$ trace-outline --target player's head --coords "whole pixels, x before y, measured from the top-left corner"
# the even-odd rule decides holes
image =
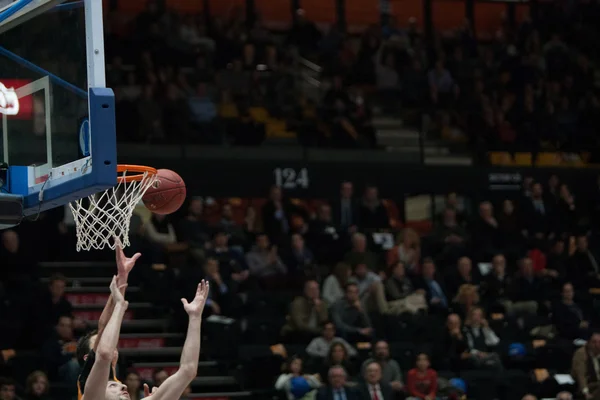
[[[78,362],[82,367],[87,358],[90,351],[93,347],[97,338],[98,330],[93,330],[88,333],[84,336],[80,338],[77,344],[76,354]]]
[[[107,381],[105,400],[129,400],[130,398],[126,385],[122,383],[112,380]]]

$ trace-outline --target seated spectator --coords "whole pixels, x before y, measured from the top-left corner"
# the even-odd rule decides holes
[[[316,400],[336,400],[340,399],[345,400],[361,400],[361,398],[357,392],[351,387],[347,385],[347,374],[343,367],[339,366],[333,366],[327,371],[328,384],[320,388],[317,393]]]
[[[580,339],[587,339],[589,335],[589,323],[581,308],[574,302],[575,291],[572,284],[566,282],[563,286],[561,294],[561,301],[554,304],[552,315],[553,323],[556,327],[560,336],[569,340]]]
[[[283,259],[288,269],[288,275],[292,282],[300,280],[301,281],[313,275],[314,259],[313,254],[310,249],[306,247],[304,239],[301,234],[292,234],[290,248],[285,251]]]
[[[363,197],[359,204],[358,211],[358,218],[360,229],[368,232],[377,231],[390,228],[390,223],[389,216],[384,204],[379,198],[378,187],[370,185],[366,187]]]
[[[600,333],[593,333],[585,346],[580,347],[574,354],[572,360],[572,364],[571,375],[574,379],[580,391],[585,399],[595,399],[600,398],[600,382],[598,378],[597,368],[596,366],[598,357],[600,357]]]
[[[76,386],[80,370],[79,364],[76,358],[76,351],[77,343],[73,335],[72,318],[69,316],[61,316],[56,324],[54,332],[46,341],[43,345],[42,352],[45,363],[48,371],[56,371],[57,375],[52,377],[59,379],[72,387]]]
[[[322,377],[332,366],[340,366],[344,368],[349,377],[354,377],[357,373],[355,365],[345,347],[342,343],[336,342],[331,345],[328,353],[324,361],[324,369],[321,373]]]
[[[506,274],[506,261],[504,255],[498,253],[492,260],[492,270],[485,278],[482,283],[481,288],[482,296],[490,309],[497,312],[510,314],[512,310],[512,303],[509,298],[512,281],[511,277]]]
[[[153,213],[149,223],[145,225],[146,227],[145,231],[148,240],[155,246],[160,248],[164,248],[177,242],[177,239],[175,231],[171,223],[166,215],[158,214]]]
[[[44,315],[47,319],[48,326],[55,326],[60,316],[67,315],[71,316],[73,311],[73,307],[67,299],[65,295],[66,283],[66,278],[60,274],[56,274],[51,277],[48,286],[48,292],[44,294],[48,297],[43,301],[48,307]]]
[[[498,224],[500,232],[501,242],[501,246],[508,255],[513,256],[517,256],[522,250],[524,242],[524,231],[521,223],[520,216],[516,211],[513,201],[509,200],[503,200],[502,207],[498,216]]]
[[[458,222],[456,211],[452,208],[446,208],[443,212],[441,221],[436,227],[432,235],[440,248],[441,248],[441,257],[449,262],[453,262],[465,251],[468,238],[467,232]]]
[[[208,93],[206,85],[203,81],[197,84],[195,94],[189,97],[188,101],[190,112],[190,121],[192,125],[192,129],[195,130],[196,136],[195,141],[206,144],[217,144],[221,143],[222,139],[219,134],[219,132],[214,123],[217,116],[217,108],[215,103]]]
[[[244,227],[237,224],[233,217],[233,210],[231,204],[223,204],[221,211],[221,218],[217,225],[217,230],[223,232],[229,236],[229,244],[236,250],[242,251],[248,242],[248,233]]]
[[[243,253],[229,246],[229,238],[225,232],[219,231],[214,236],[210,249],[206,251],[206,257],[216,260],[219,264],[219,269],[227,281],[228,279],[236,283],[236,289],[245,282],[249,275],[249,273]]]
[[[467,345],[470,355],[469,359],[471,366],[477,369],[489,369],[502,370],[502,363],[499,355],[494,351],[495,347],[499,344],[500,340],[489,326],[481,307],[473,307],[470,311],[465,322],[463,330]]]
[[[20,400],[16,395],[16,386],[15,381],[9,378],[0,377],[0,399],[5,400]]]
[[[49,381],[47,375],[43,371],[35,371],[28,375],[25,385],[25,396],[23,400],[50,400],[49,394]],[[0,398],[2,398],[1,393]]]
[[[153,372],[152,378],[153,386],[159,387],[169,378],[169,374],[165,369],[161,368],[156,368]]]
[[[461,317],[466,318],[471,312],[478,305],[480,300],[478,291],[476,286],[468,284],[465,284],[460,287],[456,296],[454,299],[452,307],[454,312],[460,315]]]
[[[458,93],[458,87],[455,83],[453,78],[449,71],[446,69],[442,60],[438,60],[435,64],[435,68],[431,69],[428,73],[429,86],[432,102],[441,106],[449,106]]]
[[[412,282],[405,274],[405,268],[403,262],[399,261],[390,268],[391,272],[385,282],[385,291],[388,302],[388,306],[393,306],[392,314],[399,314],[404,312],[408,312],[412,314],[417,314],[420,310],[427,311],[427,304],[424,296],[425,292],[422,288],[415,292]]]
[[[321,385],[317,377],[313,375],[302,374],[302,361],[298,356],[293,356],[288,361],[283,372],[277,379],[275,385],[275,389],[284,391],[288,400],[302,399],[314,390],[320,387]]]
[[[290,232],[292,224],[292,219],[296,214],[307,220],[305,212],[298,207],[294,205],[287,199],[283,198],[281,188],[277,186],[272,186],[269,193],[269,200],[263,205],[261,213],[265,232],[273,243],[277,244],[281,244],[281,240]]]
[[[347,264],[343,263],[337,263],[332,272],[324,281],[323,286],[323,297],[330,307],[331,306],[344,297],[344,289],[346,285],[350,280],[352,273],[351,267]]]
[[[550,228],[550,217],[552,210],[550,206],[544,198],[543,187],[541,183],[537,182],[532,185],[530,196],[524,199],[524,202],[522,211],[524,224],[524,228],[529,236],[533,236],[539,233],[546,234]]]
[[[311,357],[324,359],[329,353],[331,345],[334,343],[340,343],[344,345],[349,356],[354,358],[357,354],[357,350],[341,337],[336,337],[336,330],[335,325],[331,322],[324,323],[322,335],[313,339],[306,348],[306,353]]]
[[[567,278],[568,257],[565,252],[565,241],[561,239],[555,239],[551,244],[549,253],[547,255],[547,271],[553,271],[556,273],[550,274],[550,285],[553,291],[557,289],[561,289],[562,284]]]
[[[331,201],[333,212],[333,220],[336,225],[340,227],[342,233],[354,233],[358,224],[358,203],[354,196],[354,188],[352,182],[341,182],[340,193],[340,197]]]
[[[354,269],[354,277],[359,289],[359,294],[362,302],[366,309],[372,311],[377,311],[383,314],[388,312],[388,305],[385,296],[384,290],[380,276],[368,269],[367,264],[358,264]]]
[[[329,205],[323,204],[318,207],[316,218],[310,223],[309,232],[307,239],[310,246],[314,251],[315,257],[320,263],[333,264],[342,258],[343,252],[343,247],[346,240],[342,240],[340,233],[337,226],[332,220],[331,209]]]
[[[348,282],[345,287],[345,296],[334,304],[331,309],[331,314],[334,322],[344,338],[351,342],[368,341],[374,332],[368,315],[362,306],[359,295],[359,290],[357,284],[353,282]]]
[[[479,215],[476,217],[471,230],[472,243],[477,255],[476,259],[489,259],[499,252],[499,250],[501,243],[501,234],[499,230],[498,222],[494,216],[494,210],[492,204],[486,201],[481,203],[479,206]]]
[[[281,287],[287,268],[280,258],[277,252],[277,246],[272,246],[266,234],[259,234],[256,238],[256,243],[252,250],[246,254],[246,260],[251,276],[258,278],[262,285],[268,288]]]
[[[571,256],[569,270],[569,279],[572,279],[576,286],[585,288],[590,287],[597,287],[600,283],[600,257],[596,256],[589,248],[589,243],[587,235],[578,235],[576,241],[576,250]]]
[[[187,242],[190,248],[190,252],[195,260],[199,261],[204,259],[205,244],[207,243],[210,237],[209,234],[209,229],[203,218],[203,201],[200,197],[195,197],[190,200],[188,208],[188,215],[180,222],[178,231],[183,241]]]
[[[374,348],[373,357],[368,359],[363,363],[362,368],[363,375],[364,375],[369,364],[376,363],[381,367],[381,375],[380,380],[384,383],[390,385],[395,392],[400,392],[404,390],[404,385],[401,370],[399,364],[394,360],[390,356],[389,344],[385,340],[380,340],[375,343]]]
[[[444,290],[442,283],[436,279],[435,275],[436,273],[436,268],[432,258],[425,258],[423,262],[420,278],[416,280],[415,288],[424,290],[427,303],[429,310],[435,312],[445,312],[449,306],[449,302]]]
[[[448,292],[451,296],[455,296],[461,286],[466,284],[475,286],[479,286],[479,275],[476,270],[473,270],[471,259],[467,257],[460,257],[457,263],[455,272],[451,273],[448,278]]]
[[[556,396],[556,400],[573,400],[573,396],[570,392],[564,391],[560,391]]]
[[[519,261],[519,272],[514,280],[510,298],[513,303],[511,307],[512,314],[523,314],[536,315],[538,308],[538,301],[544,301],[546,298],[546,292],[542,281],[534,275],[532,260],[526,257]]]
[[[367,239],[365,235],[361,233],[356,233],[352,235],[352,247],[351,251],[346,254],[344,258],[345,262],[352,266],[355,266],[359,264],[364,264],[372,271],[378,271],[378,264],[376,255],[367,249]]]
[[[416,367],[410,370],[407,375],[407,392],[409,396],[409,400],[431,400],[436,399],[437,395],[438,377],[437,372],[431,368],[428,355],[424,353],[419,353],[416,358]]]
[[[386,253],[386,266],[390,267],[394,265],[399,261],[402,262],[407,270],[408,274],[412,276],[417,274],[421,255],[420,238],[416,231],[410,228],[404,228],[398,235],[396,239],[396,245]]]
[[[457,314],[450,314],[447,318],[445,335],[441,350],[445,354],[441,357],[448,362],[448,367],[455,371],[465,367],[471,357],[467,341],[462,329],[460,316]]]
[[[377,362],[371,361],[363,367],[363,373],[364,383],[359,384],[357,390],[362,399],[379,400],[393,400],[395,397],[391,386],[382,380],[382,368]]]
[[[523,396],[521,400],[538,400],[536,396],[531,394],[525,394],[527,395]]]
[[[233,272],[228,275],[220,273],[221,269],[220,265],[215,258],[208,258],[204,264],[204,278],[212,285],[212,289],[209,294],[209,299],[206,304],[211,309],[213,314],[220,315],[223,311],[227,315],[231,315],[233,304],[232,305],[233,300],[232,295],[236,295],[235,280],[233,276],[237,273]],[[193,293],[193,285],[189,285],[185,293]],[[192,281],[190,276],[186,276],[186,282],[197,282],[198,280]],[[233,285],[233,289],[229,287]]]
[[[295,298],[290,307],[288,322],[282,329],[282,334],[289,340],[303,342],[307,342],[311,340],[322,331],[322,327],[328,320],[328,309],[326,304],[320,297],[319,283],[313,279],[305,282],[303,295]]]
[[[127,387],[127,390],[129,394],[130,400],[141,400],[143,397],[141,378],[139,374],[135,370],[131,370],[127,372],[124,382]]]

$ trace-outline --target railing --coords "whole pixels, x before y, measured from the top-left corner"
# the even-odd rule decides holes
[[[323,68],[296,53],[295,57],[296,87],[305,97],[316,102],[321,98],[322,91],[321,74]]]

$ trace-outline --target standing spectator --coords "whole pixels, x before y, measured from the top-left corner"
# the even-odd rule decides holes
[[[325,358],[329,352],[330,348],[333,343],[340,343],[345,346],[347,352],[350,357],[354,357],[357,355],[357,351],[346,341],[340,337],[336,337],[336,330],[335,325],[331,322],[324,323],[322,336],[314,338],[309,344],[306,349],[306,353],[312,357],[319,358]]]
[[[593,333],[586,345],[581,347],[574,353],[572,361],[572,368],[571,373],[584,398],[589,400],[599,398],[600,394],[600,381],[598,377],[597,366],[597,361],[600,356],[600,333]]]
[[[381,368],[381,382],[390,385],[395,392],[400,392],[405,389],[400,368],[398,363],[390,357],[389,345],[385,340],[380,340],[375,343],[373,357],[366,360],[362,365],[363,375],[367,366],[372,363],[377,363]]]
[[[277,246],[271,246],[269,238],[266,234],[259,234],[256,238],[255,246],[246,256],[246,260],[251,276],[258,278],[261,283],[269,287],[281,286],[283,277],[287,271],[287,268],[280,258],[277,252]]]
[[[344,288],[351,278],[352,272],[351,268],[348,264],[342,263],[338,263],[334,268],[332,273],[326,278],[323,284],[323,297],[330,307],[331,306],[344,297]]]
[[[341,332],[343,337],[352,342],[364,341],[368,341],[373,333],[371,322],[361,303],[359,295],[359,290],[357,284],[353,282],[348,282],[345,287],[345,297],[334,304],[331,310],[332,317],[336,326]]]
[[[359,385],[358,392],[362,399],[369,400],[394,400],[394,394],[391,386],[382,380],[382,368],[377,362],[371,361],[363,367],[363,377],[365,382]]]
[[[333,264],[342,258],[343,250],[346,244],[347,240],[345,232],[340,231],[336,224],[332,219],[331,208],[328,204],[323,204],[318,207],[316,218],[310,224],[308,238],[309,247],[314,251],[316,260],[321,263],[328,264]]]
[[[409,396],[409,400],[434,400],[437,396],[437,382],[438,376],[436,371],[430,367],[430,363],[428,355],[424,353],[419,353],[416,358],[416,367],[410,370],[407,375],[407,392]]]
[[[328,376],[328,385],[320,388],[317,394],[316,400],[361,400],[360,396],[351,387],[347,386],[347,374],[343,367],[339,366],[334,366],[329,369],[327,376]]]
[[[269,195],[269,199],[264,205],[261,212],[265,232],[273,243],[277,243],[290,232],[291,220],[294,215],[306,216],[295,206],[288,200],[283,198],[281,190],[278,186],[272,186]]]
[[[50,400],[49,394],[49,383],[47,375],[43,371],[35,371],[28,375],[25,385],[25,395],[24,400]]]
[[[356,200],[354,197],[354,190],[352,182],[343,182],[341,185],[339,198],[331,202],[333,206],[333,220],[337,226],[338,226],[345,232],[353,233],[359,222],[358,219],[358,205]]]
[[[320,381],[313,375],[302,374],[303,370],[302,369],[303,364],[301,359],[294,355],[286,364],[285,370],[278,378],[275,384],[275,389],[284,391],[288,399],[289,400],[301,399],[312,391],[320,387]]]
[[[358,217],[361,229],[368,231],[378,231],[383,229],[387,229],[390,227],[390,223],[388,214],[384,204],[379,198],[378,187],[370,185],[365,188],[364,196],[359,204],[358,213]]]
[[[282,328],[282,334],[292,340],[302,342],[307,342],[311,340],[321,332],[323,324],[327,323],[328,317],[328,311],[327,306],[320,296],[319,283],[314,280],[309,280],[304,285],[304,294],[295,298],[290,307],[288,323]]]
[[[571,283],[564,283],[561,294],[562,298],[560,302],[556,303],[552,312],[553,322],[557,329],[559,334],[564,338],[571,340],[580,339],[587,339],[589,335],[589,324],[582,310],[574,301],[575,291]]]

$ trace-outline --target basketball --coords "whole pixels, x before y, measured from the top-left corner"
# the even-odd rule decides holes
[[[142,199],[147,208],[154,213],[164,215],[173,213],[179,209],[184,202],[186,197],[186,188],[183,179],[176,173],[170,170],[160,168],[157,172],[157,178],[153,185],[148,189]]]

